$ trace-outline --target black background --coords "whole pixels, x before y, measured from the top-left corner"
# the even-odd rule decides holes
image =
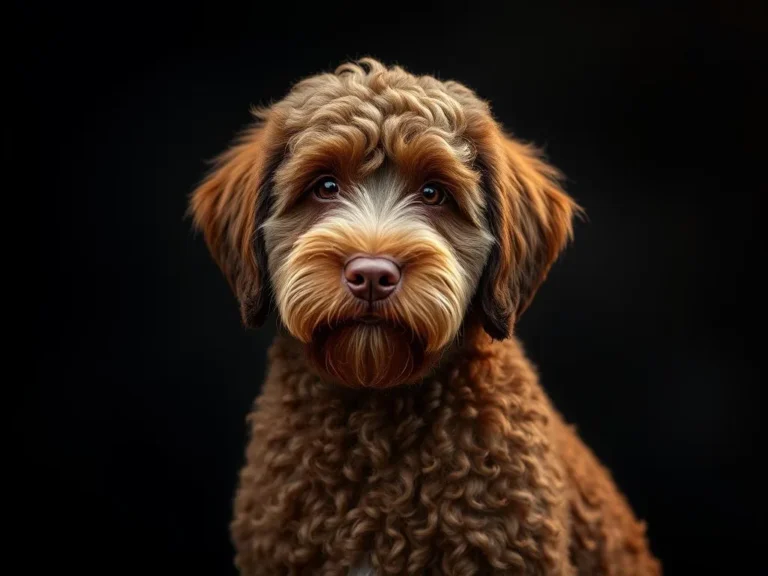
[[[758,446],[764,253],[758,234],[764,211],[764,42],[766,10],[755,3],[602,6],[592,3],[415,6],[390,2],[303,6],[292,2],[247,7],[212,2],[202,6],[113,4],[48,7],[28,3],[5,26],[17,36],[6,55],[18,80],[10,94],[20,97],[8,111],[10,174],[24,174],[23,198],[32,204],[16,223],[14,211],[5,214],[8,226],[29,222],[43,232],[17,235],[15,246],[37,240],[34,331],[36,384],[28,392],[26,453],[36,472],[23,536],[37,543],[32,565],[46,560],[83,571],[227,574],[233,572],[227,522],[245,439],[245,416],[259,388],[275,320],[256,333],[242,330],[234,297],[184,216],[187,196],[202,177],[207,164],[249,120],[248,106],[280,99],[296,80],[366,54],[417,72],[460,80],[491,101],[496,116],[519,137],[544,145],[551,161],[567,173],[569,192],[587,209],[588,221],[576,225],[576,237],[516,329],[556,403],[612,471],[640,517],[649,521],[651,543],[669,573],[736,573],[760,553],[757,521],[764,502]]]

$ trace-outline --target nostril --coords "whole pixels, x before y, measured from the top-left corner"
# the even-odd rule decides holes
[[[400,279],[400,274],[393,266],[393,270],[385,270],[381,272],[378,276],[377,281],[377,286],[382,289],[389,290],[393,289],[398,283]]]
[[[353,284],[357,285],[361,285],[365,283],[365,278],[360,274],[356,274],[352,281]]]

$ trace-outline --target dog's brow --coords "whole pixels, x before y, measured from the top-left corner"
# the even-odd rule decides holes
[[[295,151],[278,170],[277,179],[280,184],[275,201],[275,213],[282,214],[295,204],[313,181],[321,175],[328,174],[337,177],[348,192],[356,185],[367,182],[365,188],[378,191],[386,178],[395,178],[399,190],[416,192],[427,182],[438,182],[446,188],[463,214],[476,225],[481,224],[484,201],[478,182],[479,175],[452,155],[449,147],[434,144],[422,147],[415,143],[398,151],[399,155],[390,155],[381,150],[367,158],[359,156],[353,147],[336,139],[317,140],[312,147],[296,147]],[[372,177],[377,184],[369,182]]]

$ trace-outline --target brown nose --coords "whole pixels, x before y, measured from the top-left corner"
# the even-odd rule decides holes
[[[385,299],[391,295],[401,280],[401,272],[397,265],[389,259],[378,257],[358,257],[349,261],[345,266],[343,276],[349,290],[356,297],[371,302]]]

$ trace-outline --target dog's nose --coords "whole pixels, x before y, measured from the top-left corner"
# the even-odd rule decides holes
[[[371,302],[385,299],[391,295],[401,280],[401,272],[398,266],[391,260],[379,257],[358,257],[349,261],[344,268],[344,279],[350,292],[356,297]]]

